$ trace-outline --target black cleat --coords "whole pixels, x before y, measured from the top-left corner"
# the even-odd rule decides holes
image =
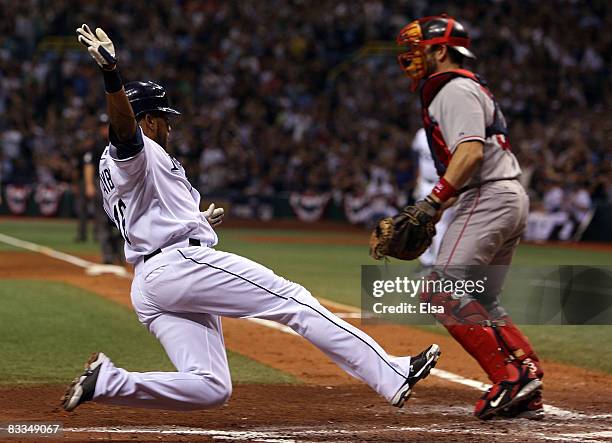
[[[416,383],[428,376],[430,372],[435,366],[440,356],[441,352],[439,347],[437,344],[433,344],[418,355],[411,357],[410,372],[405,382],[395,395],[391,401],[392,405],[399,408],[403,407],[404,403],[408,400],[412,392],[412,389]]]
[[[87,362],[83,374],[75,378],[69,386],[62,398],[62,407],[67,411],[71,411],[81,404],[88,401],[92,400],[101,365],[105,361],[109,359],[105,354],[100,352],[92,354]]]
[[[525,365],[515,366],[509,366],[513,372],[508,379],[495,384],[488,390],[476,404],[474,415],[480,419],[485,420],[498,416],[503,416],[505,412],[510,410],[520,403],[528,402],[540,395],[541,400],[542,381]]]
[[[545,414],[542,397],[542,389],[538,389],[534,394],[532,398],[519,402],[503,411],[499,415],[499,417],[506,418],[522,418],[530,420],[542,420],[545,418]]]

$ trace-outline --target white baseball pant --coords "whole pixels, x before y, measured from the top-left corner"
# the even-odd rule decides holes
[[[271,270],[246,258],[206,247],[170,247],[136,267],[131,294],[132,302],[140,320],[158,338],[178,372],[128,372],[107,361],[101,367],[94,394],[95,401],[129,406],[181,410],[209,408],[225,403],[231,394],[231,381],[219,316],[238,317],[251,317],[272,320],[290,327],[320,349],[346,372],[366,383],[389,402],[404,383],[409,371],[410,357],[391,357],[368,335],[339,318],[325,308],[303,287],[274,274]]]

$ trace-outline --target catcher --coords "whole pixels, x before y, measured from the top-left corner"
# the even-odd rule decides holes
[[[494,385],[476,404],[475,415],[483,420],[498,416],[538,419],[543,417],[542,395],[542,366],[529,341],[514,324],[498,300],[508,267],[525,227],[529,203],[527,195],[518,180],[521,170],[508,142],[506,122],[499,106],[483,80],[473,73],[462,68],[465,58],[475,58],[469,48],[470,40],[464,27],[450,16],[442,15],[413,21],[402,29],[397,39],[398,44],[408,48],[398,58],[401,67],[412,81],[411,91],[419,90],[422,107],[422,117],[429,145],[440,179],[426,198],[405,209],[395,217],[382,220],[371,235],[370,253],[376,260],[388,256],[406,260],[415,259],[428,247],[435,232],[434,226],[442,211],[455,201],[455,215],[443,239],[430,279],[465,280],[487,276],[486,291],[481,295],[476,294],[460,297],[452,293],[421,293],[421,300],[444,307],[444,314],[436,314],[436,318],[480,365]]]

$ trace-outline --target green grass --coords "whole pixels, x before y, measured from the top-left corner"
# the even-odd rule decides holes
[[[61,383],[70,381],[80,370],[91,352],[101,350],[108,354],[118,366],[134,371],[175,370],[158,341],[139,323],[134,313],[129,309],[88,292],[66,284],[51,282],[10,280],[0,280],[0,383]],[[235,383],[297,383],[293,377],[233,352],[227,352],[233,379]]]
[[[516,255],[513,260],[513,264],[524,265],[581,265],[604,266],[612,266],[612,253],[602,251],[582,250],[565,248],[553,246],[520,245]]]
[[[88,241],[84,242],[75,242],[77,230],[76,223],[70,220],[44,220],[46,221],[22,219],[24,220],[0,221],[0,233],[4,234],[66,252],[75,253],[94,253],[99,252],[99,247],[97,243],[93,241],[92,228],[88,225]],[[0,251],[7,250],[15,250],[19,249],[0,242]]]
[[[248,240],[249,236],[283,237],[352,238],[350,233],[331,233],[277,230],[226,229],[222,226],[219,231],[220,239],[218,249],[234,252],[259,262],[271,268],[278,274],[302,284],[316,296],[355,306],[360,306],[360,265],[374,263],[368,256],[365,234],[363,245],[352,245],[290,244],[278,242],[261,243]],[[525,326],[525,330],[540,354],[547,358],[566,363],[612,372],[612,350],[610,346],[612,335],[612,326]],[[73,251],[96,252],[98,247],[93,244],[72,244],[75,230],[74,223],[62,221],[47,221],[43,222],[25,220],[17,222],[0,222],[0,232],[69,252]],[[564,264],[587,265],[612,265],[612,255],[608,252],[570,249],[551,246],[520,245],[513,263],[520,265],[559,265]],[[426,327],[426,329],[445,334],[444,329],[437,327]],[[505,293],[506,298],[513,296]]]
[[[592,369],[596,369],[612,374],[612,349],[610,345],[612,338],[612,326],[572,325],[529,325],[521,328],[529,338],[542,358]]]

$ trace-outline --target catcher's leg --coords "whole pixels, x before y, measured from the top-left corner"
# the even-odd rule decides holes
[[[531,400],[540,392],[541,382],[524,361],[518,360],[513,353],[516,343],[512,341],[511,328],[501,330],[503,326],[498,320],[499,312],[494,313],[490,302],[496,301],[501,290],[512,255],[525,224],[528,200],[523,190],[516,182],[497,182],[472,191],[463,196],[457,209],[457,216],[447,232],[438,259],[438,268],[445,277],[457,279],[471,279],[488,276],[484,299],[479,295],[480,329],[471,330],[462,325],[452,329],[451,333],[480,364],[493,382],[493,386],[476,405],[475,415],[484,419],[497,415],[519,403]],[[497,353],[493,357],[491,341],[489,347],[475,344],[476,337],[487,334],[496,341]],[[464,319],[464,309],[476,302],[464,302],[454,313]],[[499,370],[500,363],[491,365],[501,357],[505,363],[506,374]],[[486,265],[505,265],[493,268]]]
[[[498,340],[508,356],[515,361],[526,364],[529,368],[540,380],[544,374],[543,368],[539,358],[535,352],[527,337],[519,330],[505,310],[498,302],[498,296],[491,297],[487,294],[480,302],[488,313],[489,317],[496,326]]]
[[[491,322],[487,312],[480,303],[472,298],[466,296],[458,298],[453,293],[445,292],[422,292],[420,295],[421,301],[428,303],[433,306],[443,306],[443,313],[433,315],[480,365],[493,383],[503,380],[508,376],[506,365],[510,364],[508,356],[500,344],[494,326]],[[440,277],[435,272],[429,275],[431,280],[436,280]]]
[[[487,276],[487,291],[480,300],[481,303],[488,312],[490,317],[498,325],[497,329],[500,340],[509,355],[517,361],[526,364],[535,375],[541,379],[544,373],[540,360],[527,338],[514,323],[506,311],[499,302],[499,297],[502,291],[504,281],[515,250],[521,238],[517,235],[505,242],[491,262],[493,266]]]
[[[527,413],[538,418],[542,409],[541,394],[542,384],[537,372],[533,371],[525,358],[515,358],[518,353],[512,330],[499,321],[491,320],[489,314],[479,302],[468,297],[457,298],[453,293],[422,293],[420,299],[431,304],[444,307],[444,313],[435,315],[451,334],[480,365],[493,383],[493,387],[476,403],[475,415],[482,419],[488,419],[496,415],[517,416]]]
[[[507,267],[499,266],[492,269],[488,267],[497,257],[496,265],[509,265],[518,235],[524,226],[523,201],[519,188],[515,190],[513,184],[494,184],[466,192],[459,201],[455,209],[455,216],[444,237],[435,267],[437,276],[455,280],[479,280],[487,276],[486,291],[492,300],[496,300],[504,281]],[[470,297],[456,298],[455,294],[440,293],[422,295],[446,306],[447,319],[437,319],[446,326],[451,334],[479,363],[494,383],[507,378],[506,364],[513,359],[503,344],[503,337],[498,332],[486,308],[475,298],[477,293]]]
[[[494,255],[497,244],[501,243],[501,229],[491,229],[491,224],[496,222],[490,219],[486,201],[491,197],[482,195],[479,188],[465,193],[456,205],[455,214],[444,236],[436,262],[435,271],[429,278],[434,279],[442,278],[456,280],[476,279],[472,266],[487,264]],[[421,294],[421,300],[445,307],[444,315],[435,315],[436,319],[446,327],[449,332],[464,348],[468,353],[474,357],[493,382],[500,381],[507,377],[507,357],[500,347],[495,332],[490,324],[489,315],[480,303],[470,296],[459,297],[451,293],[442,291]],[[501,228],[494,225],[493,228]]]
[[[529,340],[512,321],[507,315],[498,319],[498,331],[502,341],[506,347],[510,355],[520,362],[526,364],[533,373],[539,378],[543,378],[544,372],[543,367],[539,358],[535,352]]]
[[[489,292],[485,294],[481,301],[490,316],[498,325],[496,329],[500,342],[508,354],[518,366],[520,375],[509,382],[501,382],[493,386],[481,399],[476,405],[475,414],[481,418],[486,418],[496,415],[504,416],[509,418],[518,417],[536,420],[542,419],[544,415],[542,396],[542,379],[544,372],[540,361],[527,338],[512,321],[505,310],[499,303],[499,299],[506,274],[498,270],[507,270],[526,224],[528,208],[528,198],[519,186],[515,184],[518,189],[516,200],[519,208],[515,230],[502,245],[495,256],[491,261],[491,265],[499,265],[489,281]],[[507,394],[500,401],[496,400],[503,388],[507,388]],[[493,407],[492,402],[496,403],[498,407]]]

